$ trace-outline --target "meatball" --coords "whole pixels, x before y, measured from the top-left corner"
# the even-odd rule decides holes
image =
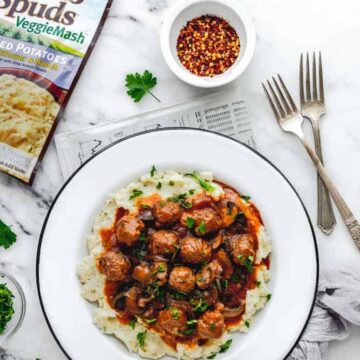
[[[131,214],[122,217],[116,224],[116,235],[119,243],[122,245],[132,246],[137,242],[140,236],[141,232],[145,227],[143,222],[135,216]]]
[[[232,257],[233,262],[240,265],[244,265],[244,262],[249,258],[253,260],[255,258],[254,241],[254,237],[250,234],[237,234],[239,235],[234,235],[227,238],[226,243],[227,248]]]
[[[159,286],[163,286],[167,283],[168,275],[168,267],[166,262],[162,261],[157,261],[152,264],[151,269],[151,275],[152,281],[156,281],[156,282]]]
[[[198,336],[202,339],[212,339],[221,337],[225,330],[225,323],[223,314],[221,312],[214,310],[216,311],[206,311],[198,320],[196,330]]]
[[[203,290],[209,287],[211,283],[215,280],[220,278],[223,272],[223,270],[220,264],[217,260],[213,260],[213,261],[204,267],[203,268],[196,276],[196,283],[199,288]]]
[[[125,294],[125,307],[126,311],[133,315],[137,315],[142,313],[145,309],[140,308],[138,304],[139,299],[141,294],[141,290],[137,287],[134,286],[129,289]]]
[[[193,209],[197,209],[205,207],[210,205],[214,203],[213,199],[209,196],[207,195],[203,192],[200,193],[195,195],[191,198],[192,207]]]
[[[125,255],[120,252],[108,251],[100,255],[98,262],[100,272],[105,275],[108,280],[113,281],[122,281],[127,280],[131,265],[129,261]]]
[[[193,290],[193,289],[195,285],[195,276],[192,271],[191,268],[184,266],[178,266],[173,268],[170,274],[169,279],[169,283],[171,287],[179,291],[186,293],[188,293]]]
[[[223,272],[222,277],[225,279],[230,279],[234,271],[232,263],[228,255],[223,249],[219,249],[214,255],[214,259],[216,259],[220,264],[223,270]]]
[[[175,254],[178,248],[178,243],[177,234],[174,232],[166,230],[161,230],[152,234],[150,238],[150,252],[154,255],[171,255]]]
[[[222,221],[222,226],[224,227],[228,227],[234,223],[239,212],[239,211],[235,203],[230,200],[226,197],[220,201],[218,205],[218,207]]]
[[[172,224],[180,220],[181,215],[182,211],[181,207],[179,203],[167,201],[161,201],[163,200],[156,202],[152,211],[153,212],[153,216],[155,219],[155,223],[157,227],[160,227],[164,225]]]
[[[191,237],[187,237],[181,241],[180,248],[180,255],[183,261],[188,263],[192,263],[194,264],[199,263],[210,260],[212,251],[211,246],[209,243],[202,239]]]
[[[220,215],[215,209],[208,207],[200,209],[187,211],[183,213],[181,220],[182,225],[186,226],[188,217],[194,219],[194,230],[197,235],[204,235],[216,231],[220,229],[222,225],[222,221]]]
[[[150,265],[146,262],[142,261],[139,265],[135,266],[132,272],[132,278],[137,281],[143,284],[147,284],[150,281],[151,277]]]
[[[183,332],[187,329],[187,318],[185,312],[181,309],[174,307],[164,310],[160,311],[156,322],[156,326],[159,331],[163,333],[164,332],[169,334],[173,336],[183,336]]]

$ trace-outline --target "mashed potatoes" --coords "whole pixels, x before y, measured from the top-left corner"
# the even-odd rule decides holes
[[[164,173],[158,173],[153,176],[149,175],[142,176],[139,181],[130,184],[109,197],[105,206],[96,219],[91,233],[87,239],[89,255],[84,258],[78,269],[78,275],[83,286],[81,295],[90,302],[97,302],[98,306],[93,312],[93,321],[103,333],[115,336],[123,342],[130,351],[137,352],[143,357],[155,359],[167,355],[183,359],[203,359],[219,351],[221,345],[231,338],[229,331],[239,330],[243,332],[248,332],[256,312],[263,308],[268,300],[269,294],[267,284],[270,278],[269,272],[266,266],[258,265],[256,275],[257,287],[247,291],[245,312],[240,323],[227,331],[218,339],[209,340],[205,346],[198,346],[190,348],[182,344],[177,344],[177,351],[166,345],[157,333],[148,329],[138,320],[133,329],[128,325],[121,324],[116,317],[116,311],[111,308],[105,299],[103,291],[105,278],[99,271],[96,265],[96,257],[104,251],[99,233],[100,229],[112,227],[117,207],[121,207],[131,210],[135,210],[135,200],[129,200],[134,190],[142,191],[143,196],[157,193],[165,198],[193,190],[196,194],[204,190],[194,178],[172,171],[168,171]],[[271,244],[263,226],[258,232],[259,246],[254,264],[258,264],[270,254]],[[213,176],[209,173],[201,173],[201,177],[209,181],[215,188],[211,193],[212,197],[219,198],[223,192],[222,186],[212,182]],[[141,347],[136,335],[147,330],[145,346]],[[160,190],[157,185],[160,181],[162,185]]]
[[[60,108],[52,94],[30,81],[10,75],[5,74],[0,76],[0,141],[25,152],[34,157],[39,156],[43,145]]]

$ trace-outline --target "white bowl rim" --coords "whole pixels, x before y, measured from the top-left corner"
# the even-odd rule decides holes
[[[71,360],[72,359],[67,352],[56,334],[47,314],[42,297],[40,282],[40,263],[42,242],[48,221],[52,211],[58,199],[67,186],[71,181],[85,166],[97,156],[117,144],[132,138],[151,133],[166,131],[195,131],[213,134],[235,142],[246,148],[255,154],[271,166],[287,183],[295,194],[303,209],[309,224],[313,240],[314,249],[316,264],[316,275],[314,290],[311,304],[308,315],[305,321],[302,329],[292,347],[284,358],[284,360],[290,355],[303,335],[311,317],[316,302],[316,298],[319,281],[319,276],[320,262],[317,241],[314,229],[308,212],[302,199],[290,181],[282,172],[279,168],[263,155],[256,150],[245,144],[233,138],[209,130],[186,127],[181,128],[175,127],[168,127],[145,131],[130,135],[118,140],[102,149],[93,156],[84,162],[65,182],[56,195],[46,215],[39,238],[36,262],[36,275],[37,289],[39,300],[43,314],[49,329],[58,345],[66,357]]]
[[[227,84],[233,81],[243,73],[248,66],[255,52],[256,38],[256,32],[254,22],[246,9],[235,0],[183,0],[183,1],[170,9],[166,15],[162,26],[160,39],[163,56],[171,71],[181,80],[196,87],[209,88],[219,87]],[[238,14],[243,23],[246,34],[246,46],[241,60],[230,69],[232,71],[226,72],[219,77],[210,78],[197,76],[191,73],[177,63],[172,53],[169,39],[169,35],[174,22],[179,14],[188,7],[199,3],[215,3],[229,8]]]

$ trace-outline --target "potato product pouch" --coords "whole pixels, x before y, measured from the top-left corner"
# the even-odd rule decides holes
[[[0,0],[0,170],[9,174],[27,183],[31,184],[35,175],[37,167],[45,152],[55,128],[100,32],[110,7],[112,0]]]

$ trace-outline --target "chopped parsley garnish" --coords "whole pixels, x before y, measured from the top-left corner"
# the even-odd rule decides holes
[[[250,323],[247,319],[244,324],[248,329],[250,327]]]
[[[179,319],[180,313],[178,309],[174,307],[173,307],[171,308],[170,309],[173,320],[174,319],[176,320]]]
[[[190,301],[190,305],[192,306],[193,311],[194,311],[200,314],[204,312],[208,309],[209,306],[207,302],[201,298],[200,299],[195,306],[194,301]]]
[[[209,192],[214,192],[212,191],[216,190],[215,186],[214,186],[209,182],[201,178],[199,174],[198,173],[194,171],[192,174],[190,174],[199,184],[203,189]]]
[[[272,294],[267,294],[267,301],[271,301],[270,300],[272,296]]]
[[[166,266],[164,264],[160,264],[156,269],[151,275],[155,275],[159,273],[162,273],[166,271]]]
[[[193,320],[189,320],[187,321],[187,325],[191,326],[192,325],[196,324],[197,322],[197,320],[195,319],[191,319]]]
[[[223,343],[220,347],[219,353],[225,353],[230,347],[232,343],[232,339],[227,340],[224,344]]]
[[[162,183],[160,182],[158,182],[156,186],[156,189],[160,190],[162,186]]]
[[[245,259],[244,264],[248,272],[251,273],[253,271],[253,267],[254,257],[252,256],[248,256],[246,260]]]
[[[146,239],[146,234],[145,233],[141,233],[138,239],[141,241],[145,241]]]
[[[137,318],[133,318],[130,322],[129,324],[132,329],[135,329],[135,325],[137,322]]]
[[[187,194],[185,193],[181,193],[183,194],[173,195],[173,196],[168,198],[168,201],[177,202],[179,202],[182,207],[188,209],[189,209],[192,207],[192,203],[191,203],[186,200],[187,198]]]
[[[228,280],[226,279],[221,279],[221,281],[222,289],[225,290],[228,286]]]
[[[170,180],[169,182],[169,186],[174,186],[174,184],[175,184],[173,180]]]
[[[193,218],[189,217],[187,217],[186,220],[186,224],[189,229],[192,229],[193,228],[195,224],[195,220]]]
[[[143,347],[145,346],[145,342],[147,333],[147,331],[143,331],[145,332],[139,332],[137,335],[137,339],[139,343],[140,347],[144,348]]]
[[[194,328],[189,328],[191,329],[188,329],[182,332],[182,334],[188,336],[194,334],[195,330]]]
[[[241,198],[246,202],[247,202],[252,198],[250,196],[246,195],[241,195]]]
[[[7,249],[16,242],[16,234],[12,231],[10,226],[5,224],[4,222],[0,220],[0,246],[2,246],[6,249]]]
[[[147,324],[151,324],[155,323],[157,319],[155,318],[153,319],[145,319],[145,323]]]
[[[194,195],[195,191],[195,189],[190,189],[189,192],[190,195]]]
[[[165,289],[164,287],[160,287],[158,283],[157,282],[153,282],[146,287],[145,291],[151,295],[154,298],[158,300],[163,301],[165,298]]]
[[[211,331],[215,331],[216,327],[217,326],[213,323],[211,323],[210,326]]]
[[[205,234],[206,232],[206,225],[204,221],[201,221],[198,227],[197,226],[197,231],[201,234]]]
[[[156,169],[155,165],[153,165],[150,171],[150,175],[152,178],[155,174],[157,170]]]
[[[225,342],[225,343],[220,346],[219,353],[225,353],[230,347],[232,343],[232,339],[229,339],[229,340]],[[214,359],[216,357],[217,353],[212,353],[211,355],[206,358],[208,359]]]
[[[143,191],[135,189],[133,189],[131,195],[129,196],[129,200],[132,200],[139,196],[143,194]]]
[[[7,325],[10,321],[12,318],[14,313],[13,300],[14,296],[12,293],[5,284],[0,284],[0,335],[4,332]]]
[[[142,204],[140,205],[141,209],[147,209],[152,208],[147,204]]]
[[[258,287],[260,287],[261,283],[261,281],[255,281],[255,285]]]
[[[177,290],[172,290],[171,288],[170,292],[172,297],[176,300],[182,300],[186,299],[187,294]]]
[[[146,246],[145,241],[142,241],[140,246],[134,247],[131,252],[133,256],[139,259],[139,260],[143,260],[145,258],[146,254]]]

